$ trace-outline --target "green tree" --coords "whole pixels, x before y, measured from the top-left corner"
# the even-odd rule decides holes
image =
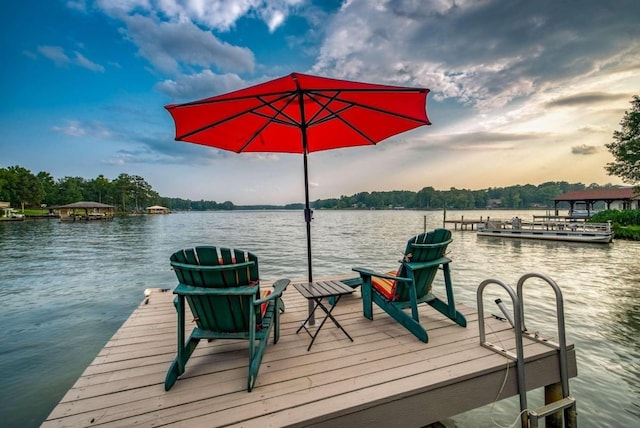
[[[132,184],[132,195],[135,205],[135,212],[140,211],[140,207],[148,206],[150,202],[154,199],[154,193],[151,186],[140,176],[135,175],[131,176]]]
[[[640,97],[636,94],[631,101],[632,107],[630,111],[626,111],[624,116],[620,123],[621,130],[614,131],[613,136],[614,141],[605,145],[610,152],[614,157],[614,162],[608,163],[605,167],[608,174],[618,176],[626,183],[635,185],[636,189],[640,190]]]
[[[53,205],[55,203],[57,192],[55,181],[52,175],[49,172],[41,171],[36,175],[41,184],[44,193],[42,202],[48,205]]]
[[[120,204],[120,211],[127,211],[131,198],[135,185],[133,182],[133,177],[125,173],[121,173],[113,182],[114,188],[117,195],[117,199]]]
[[[44,191],[41,183],[38,178],[27,169],[19,166],[13,166],[8,168],[9,173],[14,177],[12,181],[14,187],[11,196],[11,204],[20,205],[23,211],[26,205],[39,205],[43,199],[44,195]]]
[[[108,203],[114,201],[108,201],[109,195],[108,193],[110,189],[111,185],[110,181],[104,175],[100,174],[94,179],[89,181],[87,184],[91,198],[88,200],[94,200],[100,203]]]
[[[10,201],[11,197],[11,184],[12,178],[10,172],[5,168],[0,168],[0,201],[7,202],[5,201]]]
[[[122,173],[111,183],[117,197],[117,201],[121,204],[120,210],[125,211],[130,210],[139,211],[144,207],[157,203],[160,198],[157,192],[153,191],[151,186],[140,176]],[[202,203],[204,210],[204,200]]]
[[[83,193],[83,189],[85,186],[85,179],[81,177],[67,177],[69,176],[59,179],[56,185],[57,191],[57,197],[56,204],[68,204],[84,200]]]

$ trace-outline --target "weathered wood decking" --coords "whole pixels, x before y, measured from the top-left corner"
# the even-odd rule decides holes
[[[374,321],[363,318],[359,291],[343,297],[333,313],[354,339],[353,344],[329,320],[308,353],[309,335],[294,333],[306,316],[307,301],[290,285],[284,296],[286,312],[281,319],[281,337],[279,343],[267,347],[255,388],[251,393],[246,392],[247,344],[243,341],[225,341],[201,342],[187,365],[186,372],[169,392],[163,390],[164,375],[176,353],[176,317],[171,292],[155,292],[133,312],[44,422],[43,426],[221,426],[266,427],[295,426],[345,426],[356,427],[397,426],[422,426],[494,401],[506,374],[508,377],[500,399],[517,394],[516,371],[512,362],[508,371],[506,358],[479,346],[477,312],[467,307],[460,308],[468,319],[468,328],[461,328],[425,304],[421,308],[422,323],[427,326],[430,338],[429,344],[422,343],[374,305]],[[559,382],[556,351],[525,339],[527,388],[532,389]],[[513,332],[508,323],[487,318],[487,339],[496,344],[501,343],[509,349],[513,348]],[[569,346],[570,376],[576,376],[575,348]]]

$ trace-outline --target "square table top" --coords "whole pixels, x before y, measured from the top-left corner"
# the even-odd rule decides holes
[[[318,282],[292,284],[305,298],[310,299],[327,297],[336,296],[353,293],[354,289],[340,281],[316,281]]]

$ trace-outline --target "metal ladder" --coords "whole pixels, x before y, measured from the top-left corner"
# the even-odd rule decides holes
[[[568,428],[577,428],[576,400],[570,396],[568,373],[568,363],[565,330],[563,300],[561,290],[553,280],[544,274],[534,273],[527,273],[520,278],[517,284],[517,295],[511,287],[498,279],[487,279],[479,284],[477,294],[480,344],[516,362],[518,390],[520,400],[521,424],[523,428],[537,428],[540,419],[554,414],[563,410],[564,426]],[[527,409],[527,401],[524,362],[523,335],[535,341],[558,351],[562,394],[562,399],[550,403],[535,409]],[[556,300],[556,313],[558,333],[558,344],[546,339],[541,339],[537,333],[526,330],[523,303],[523,290],[525,282],[531,278],[538,278],[549,284],[554,289]],[[490,284],[496,284],[503,288],[509,295],[512,301],[515,319],[510,315],[499,299],[495,301],[515,330],[515,337],[516,355],[486,340],[484,316],[483,291]]]

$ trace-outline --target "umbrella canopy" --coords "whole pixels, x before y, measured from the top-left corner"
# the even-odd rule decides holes
[[[313,280],[312,272],[310,227],[311,213],[309,202],[307,154],[316,151],[375,144],[389,137],[430,123],[426,111],[426,99],[430,89],[401,87],[340,80],[296,73],[230,93],[187,103],[165,106],[174,119],[176,131],[176,140],[199,144],[235,152],[260,152],[301,153],[304,157],[305,201],[305,219],[307,226],[307,247],[309,282]]]

